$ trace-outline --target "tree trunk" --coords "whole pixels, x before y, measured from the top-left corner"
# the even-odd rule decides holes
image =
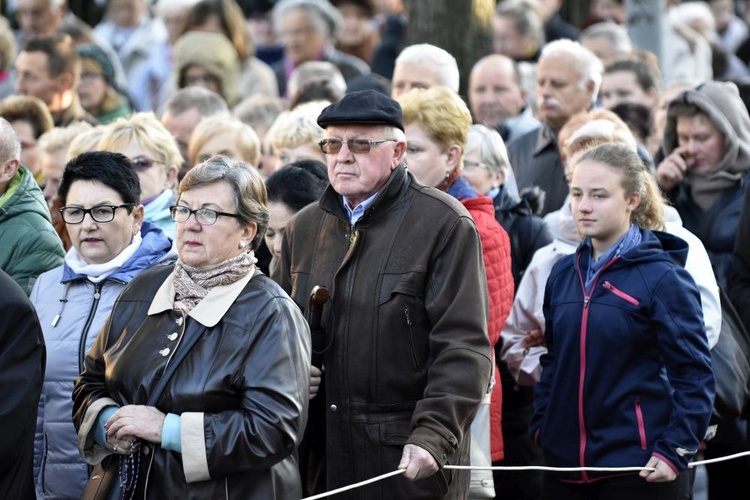
[[[405,46],[420,43],[429,43],[445,49],[456,58],[461,76],[460,95],[466,96],[469,74],[474,63],[482,57],[492,52],[492,19],[495,7],[495,0],[409,0],[405,3],[409,18]]]

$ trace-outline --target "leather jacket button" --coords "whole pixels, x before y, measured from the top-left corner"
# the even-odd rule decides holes
[[[142,451],[144,454],[145,455],[149,455],[151,451],[150,445],[143,445],[142,447]]]
[[[183,317],[181,316],[179,317],[177,317],[175,321],[177,326],[181,326],[183,322]]]
[[[331,405],[330,408],[331,412],[335,412],[337,411],[337,407],[334,403],[334,405]]]
[[[170,348],[167,347],[159,351],[159,354],[163,356],[164,357],[168,356],[170,352]]]
[[[178,337],[178,333],[174,332],[168,335],[167,336],[168,340],[171,341],[175,341]]]

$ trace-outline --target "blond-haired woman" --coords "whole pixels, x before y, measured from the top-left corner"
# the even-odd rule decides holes
[[[260,162],[260,140],[252,128],[237,119],[223,116],[213,116],[201,120],[192,133],[188,149],[189,160],[192,166],[203,162],[214,156],[219,154],[240,160],[256,168]]]
[[[141,202],[145,208],[144,218],[160,227],[168,236],[175,238],[174,224],[169,213],[169,207],[173,204],[175,197],[173,189],[176,185],[177,173],[182,160],[178,147],[174,138],[152,113],[137,113],[127,118],[121,118],[110,125],[98,145],[99,150],[118,152],[130,158],[137,169],[141,185]]]

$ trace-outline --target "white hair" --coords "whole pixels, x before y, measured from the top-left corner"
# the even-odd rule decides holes
[[[443,49],[433,45],[424,43],[412,45],[403,49],[396,59],[395,64],[404,63],[410,63],[414,64],[423,63],[430,63],[435,65],[439,71],[439,84],[446,86],[458,94],[460,81],[460,75],[456,59],[449,53]]]
[[[197,4],[200,0],[158,0],[155,9],[158,15],[162,17],[171,13],[178,13],[182,11],[188,11]]]
[[[600,85],[602,80],[603,66],[599,58],[590,50],[582,46],[580,43],[566,39],[560,39],[548,43],[542,50],[540,57],[540,61],[545,58],[550,57],[554,57],[563,54],[570,56],[576,60],[581,79],[578,84],[579,88],[584,88],[588,82],[592,82],[594,85],[592,96],[592,103],[596,101]]]
[[[624,56],[633,52],[633,47],[632,42],[625,27],[612,22],[602,22],[591,25],[580,34],[579,41],[583,41],[591,39],[604,39],[617,56]]]
[[[325,32],[331,40],[337,36],[343,21],[343,18],[339,11],[327,0],[280,0],[275,5],[272,12],[273,25],[276,33],[282,33],[281,26],[281,22],[285,14],[291,11],[300,9],[306,12],[311,23],[315,30],[320,33]]]
[[[681,23],[691,26],[694,21],[704,21],[712,32],[716,33],[716,25],[714,17],[707,3],[696,1],[690,1],[673,6],[670,11],[670,18],[676,20]]]
[[[12,159],[20,160],[21,148],[21,144],[14,130],[8,121],[4,118],[0,118],[0,162],[6,162]]]

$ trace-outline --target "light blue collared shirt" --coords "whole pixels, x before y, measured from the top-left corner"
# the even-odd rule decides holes
[[[354,210],[350,209],[349,204],[346,198],[342,196],[343,204],[347,212],[349,219],[350,223],[352,226],[356,225],[357,221],[362,217],[367,209],[373,204],[378,192],[373,195],[365,200],[354,208]]]

